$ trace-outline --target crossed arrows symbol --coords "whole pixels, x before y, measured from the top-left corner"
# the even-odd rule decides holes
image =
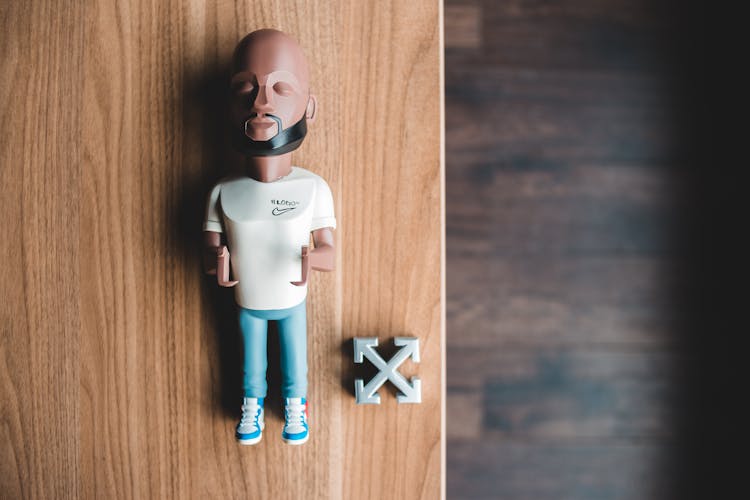
[[[421,380],[416,377],[411,377],[411,384],[397,371],[398,367],[410,356],[414,362],[419,362],[419,347],[417,338],[405,337],[395,337],[394,344],[402,347],[389,361],[385,361],[374,348],[378,345],[378,338],[354,338],[354,363],[363,363],[365,357],[380,370],[365,386],[363,379],[355,379],[355,394],[357,404],[380,404],[380,398],[376,391],[389,379],[402,393],[397,395],[398,403],[421,403]]]

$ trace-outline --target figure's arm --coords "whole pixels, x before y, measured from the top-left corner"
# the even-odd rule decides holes
[[[307,246],[302,247],[302,266],[301,281],[291,283],[297,286],[302,286],[306,284],[310,269],[325,271],[332,271],[335,267],[335,246],[333,233],[333,229],[328,227],[316,230],[312,232],[314,246],[314,250],[309,250]]]
[[[217,273],[217,258],[218,257],[221,245],[221,233],[213,231],[204,231],[204,269],[206,273],[212,275]]]
[[[333,271],[335,266],[335,257],[336,253],[333,232],[336,227],[332,193],[326,182],[321,177],[316,177],[316,186],[315,203],[311,228],[314,250],[309,250],[307,246],[302,247],[302,264],[301,281],[291,283],[300,287],[307,282],[307,277],[311,269],[323,271]]]
[[[221,234],[223,231],[219,209],[219,202],[221,187],[221,183],[219,183],[212,190],[209,196],[206,210],[206,214],[203,227],[204,231],[204,246],[203,259],[204,269],[207,274],[216,275],[218,285],[224,287],[229,287],[233,286],[238,282],[229,280],[230,256],[227,247],[221,243]]]
[[[223,231],[219,206],[219,202],[221,190],[221,183],[217,183],[210,191],[207,201],[204,221],[203,225],[204,237],[204,248],[203,257],[204,269],[207,274],[216,274],[217,266],[217,257],[219,253],[221,244],[221,234]]]
[[[213,231],[204,231],[204,267],[207,274],[216,274],[218,286],[227,287],[231,287],[237,284],[237,281],[230,281],[229,277],[230,273],[230,256],[226,245],[221,245],[221,233]]]
[[[333,271],[335,267],[335,248],[334,237],[332,228],[322,228],[312,232],[314,245],[316,247],[309,253],[310,265],[312,269],[322,271]]]

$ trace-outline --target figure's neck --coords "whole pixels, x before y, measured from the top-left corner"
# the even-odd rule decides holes
[[[276,156],[254,157],[247,158],[246,163],[246,169],[247,175],[256,180],[262,182],[273,182],[291,173],[291,152],[285,154]]]

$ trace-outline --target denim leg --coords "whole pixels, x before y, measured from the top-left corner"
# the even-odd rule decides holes
[[[306,301],[290,309],[290,315],[278,320],[278,327],[281,357],[282,385],[282,397],[306,397],[307,389],[307,356],[306,323]]]
[[[239,307],[239,322],[243,340],[243,389],[245,397],[265,398],[267,391],[266,373],[267,369],[267,334],[268,320],[253,316],[252,311]]]

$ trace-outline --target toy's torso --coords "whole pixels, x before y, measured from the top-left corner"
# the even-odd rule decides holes
[[[301,279],[301,248],[310,244],[310,231],[318,229],[319,221],[333,218],[333,207],[330,191],[322,178],[304,169],[293,167],[292,172],[284,178],[268,183],[260,182],[248,177],[233,178],[222,182],[219,200],[231,258],[231,264],[235,279],[239,281],[236,287],[236,301],[240,306],[252,309],[282,309],[298,305],[306,296],[307,286],[295,286],[290,283]]]

